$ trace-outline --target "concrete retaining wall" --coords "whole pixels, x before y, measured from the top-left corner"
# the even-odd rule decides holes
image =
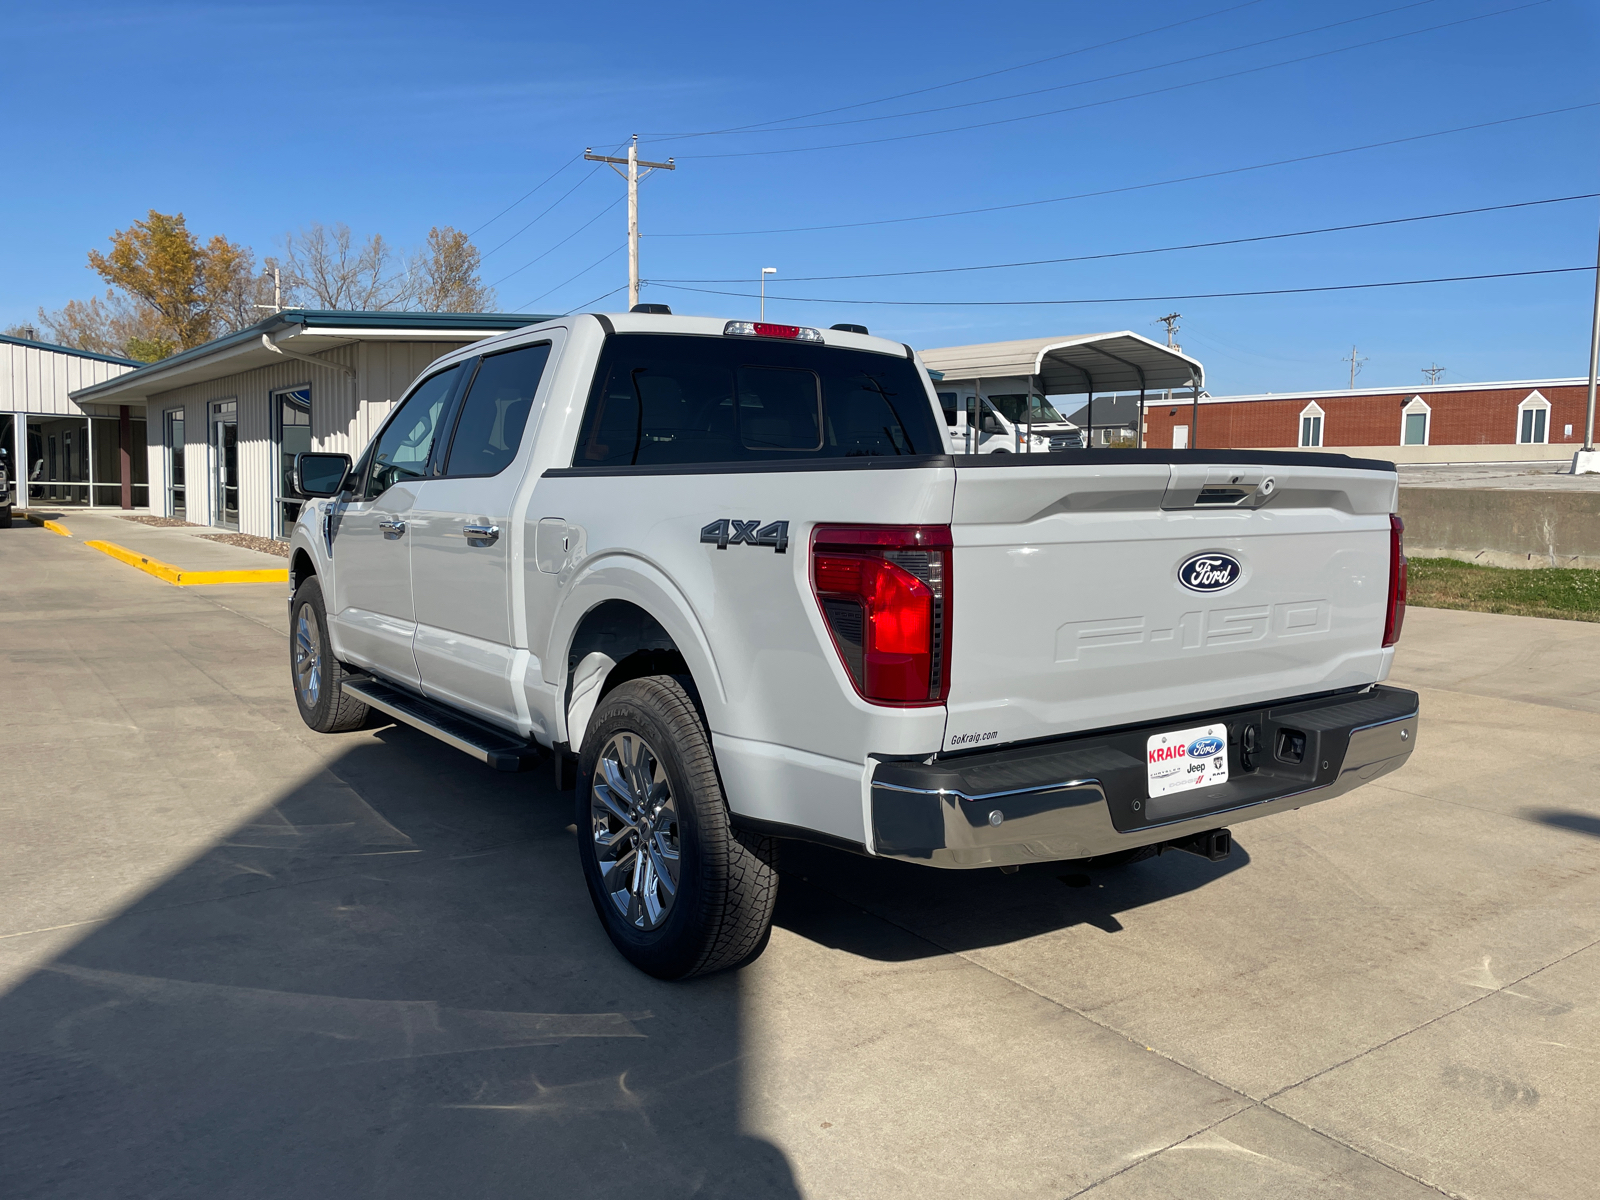
[[[1489,565],[1526,568],[1553,567],[1600,568],[1600,492],[1401,487],[1399,501],[1408,555],[1448,557]]]

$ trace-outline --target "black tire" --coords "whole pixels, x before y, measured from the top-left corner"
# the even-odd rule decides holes
[[[673,676],[657,675],[626,681],[605,696],[589,722],[580,756],[576,804],[579,856],[592,901],[610,939],[622,955],[644,972],[664,980],[683,979],[741,966],[759,956],[769,937],[778,884],[772,839],[739,833],[732,828],[706,728],[686,686]],[[669,895],[661,881],[675,863],[678,877]],[[642,845],[654,849],[632,866]],[[595,787],[597,771],[605,794]]]
[[[12,518],[13,509],[9,504],[0,509],[0,528],[11,528],[13,523]]]
[[[322,733],[345,732],[361,728],[369,714],[369,706],[346,695],[342,686],[348,670],[334,656],[328,633],[328,624],[323,596],[318,579],[312,575],[295,590],[290,613],[289,663],[292,688],[300,715],[308,727]]]

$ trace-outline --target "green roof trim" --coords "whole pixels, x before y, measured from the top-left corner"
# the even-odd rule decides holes
[[[4,334],[0,334],[0,342],[40,350],[71,355],[119,365],[125,365],[137,368],[148,365],[139,361],[117,356],[108,355],[72,347]]]
[[[320,329],[347,330],[358,335],[361,330],[399,330],[448,334],[469,331],[507,332],[556,318],[554,314],[479,313],[286,309],[244,328],[153,363],[136,365],[139,369],[73,393],[73,400],[95,400],[97,393],[121,392],[151,376],[199,361],[259,339],[264,335],[296,326],[308,331]]]

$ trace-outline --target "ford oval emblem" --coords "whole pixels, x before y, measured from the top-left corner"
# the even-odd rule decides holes
[[[1225,746],[1220,738],[1207,736],[1196,740],[1187,747],[1187,755],[1191,758],[1208,758],[1220,754]]]
[[[1202,593],[1218,592],[1236,583],[1242,574],[1242,564],[1230,555],[1219,552],[1206,552],[1193,555],[1184,561],[1178,569],[1177,576],[1180,583],[1189,590]]]

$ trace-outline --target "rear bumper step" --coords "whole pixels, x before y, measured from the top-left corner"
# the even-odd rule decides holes
[[[380,711],[486,763],[497,770],[515,772],[529,769],[542,760],[545,751],[535,744],[519,740],[514,735],[468,718],[449,708],[404,689],[370,677],[344,680],[343,692]]]
[[[1198,719],[1185,718],[1018,748],[925,762],[884,762],[874,772],[871,794],[874,853],[941,867],[965,868],[1091,857],[1146,845],[1179,843],[1217,828],[1219,813],[1236,823],[1332,798],[1402,766],[1416,745],[1419,700],[1415,692],[1379,685],[1363,692],[1216,713],[1211,719],[1228,725],[1229,780],[1217,786],[1150,799],[1147,790],[1145,751],[1148,737]]]

